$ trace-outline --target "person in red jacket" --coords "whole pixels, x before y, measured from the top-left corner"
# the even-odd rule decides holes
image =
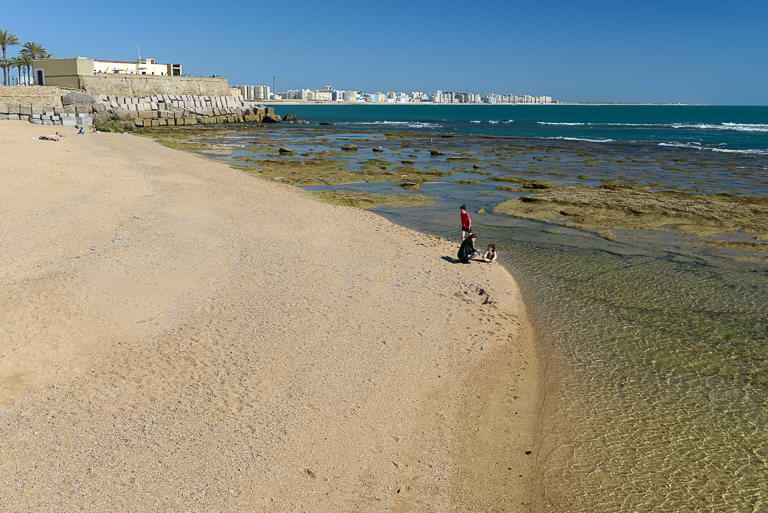
[[[461,205],[460,209],[460,213],[462,236],[462,240],[463,242],[471,231],[472,223],[471,216],[467,210],[465,205]]]

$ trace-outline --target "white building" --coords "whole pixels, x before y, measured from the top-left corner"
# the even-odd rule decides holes
[[[106,73],[107,74],[120,74],[170,76],[181,76],[182,72],[182,68],[180,64],[159,64],[152,58],[147,58],[131,61],[103,60],[93,59],[93,68],[94,74]]]

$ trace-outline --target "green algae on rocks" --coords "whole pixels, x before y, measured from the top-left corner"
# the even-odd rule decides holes
[[[362,192],[340,191],[314,191],[312,195],[325,202],[337,205],[348,206],[357,208],[368,209],[386,206],[399,208],[423,206],[431,203],[433,199],[428,196],[417,194],[378,194]]]
[[[610,183],[597,188],[579,187],[567,187],[538,191],[532,195],[503,201],[495,207],[494,212],[581,228],[601,230],[614,228],[631,229],[673,229],[684,233],[705,237],[713,234],[740,231],[762,238],[768,233],[768,198],[746,197],[725,194],[713,195],[696,195],[674,191],[650,191],[643,188]]]

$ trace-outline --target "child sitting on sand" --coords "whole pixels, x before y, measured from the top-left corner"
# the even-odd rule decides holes
[[[497,254],[495,244],[489,244],[485,252],[482,257],[485,262],[491,263],[495,262],[497,258]]]

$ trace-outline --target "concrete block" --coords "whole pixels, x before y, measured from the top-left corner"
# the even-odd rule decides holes
[[[38,125],[42,125],[42,120],[38,118],[39,119],[32,119],[29,121],[33,124]]]
[[[9,112],[7,103],[0,103],[0,115],[7,115]]]
[[[64,117],[66,118],[62,118],[62,125],[64,126],[73,127],[77,125],[77,123],[76,118]]]
[[[50,119],[42,119],[42,124],[47,126],[52,125],[53,125],[53,121]]]

